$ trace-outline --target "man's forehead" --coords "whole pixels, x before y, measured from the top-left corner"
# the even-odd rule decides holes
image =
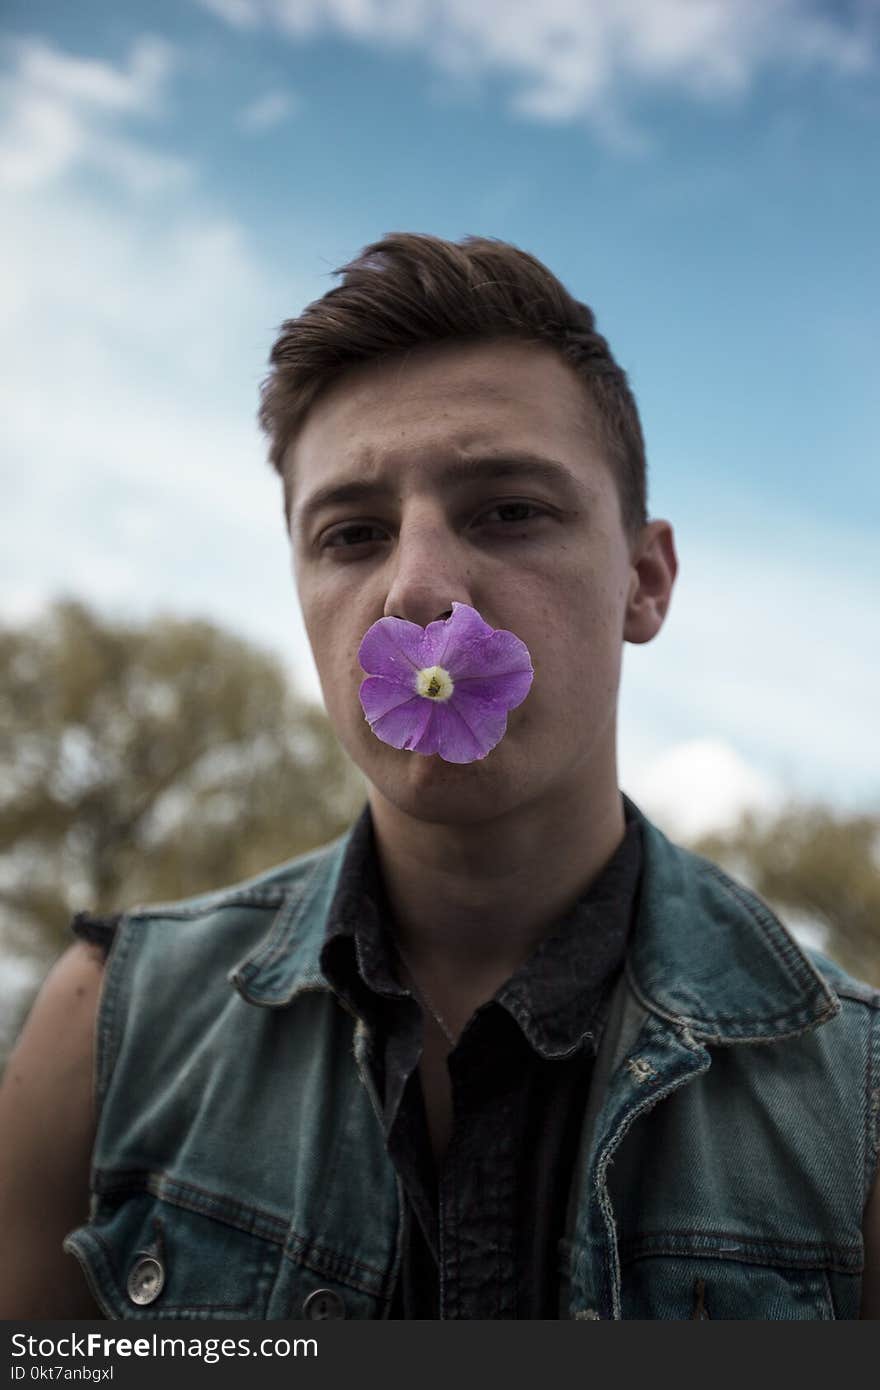
[[[505,367],[505,358],[490,346],[470,355],[464,350],[400,362],[372,363],[348,373],[316,401],[285,453],[284,466],[292,485],[302,474],[325,477],[338,469],[366,479],[402,468],[430,470],[451,460],[465,461],[522,449],[552,457],[580,455],[586,441],[600,442],[595,413],[583,385],[556,353],[540,347],[518,345]]]
[[[541,344],[510,339],[481,343],[427,345],[389,358],[366,361],[345,370],[337,379],[324,388],[307,413],[299,437],[342,431],[354,435],[383,425],[389,415],[419,423],[441,418],[449,435],[460,424],[463,435],[480,424],[481,415],[497,430],[508,416],[521,428],[523,419],[536,414],[550,420],[561,415],[580,419],[592,413],[588,390],[568,362],[554,348]],[[460,441],[467,448],[467,437]]]

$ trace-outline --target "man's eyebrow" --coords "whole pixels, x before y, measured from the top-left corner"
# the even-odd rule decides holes
[[[559,462],[540,455],[517,452],[502,455],[476,456],[449,461],[431,474],[431,482],[443,486],[460,487],[468,483],[478,483],[511,477],[543,482],[573,491],[575,481],[569,468]],[[315,514],[327,507],[358,503],[392,496],[396,490],[389,481],[351,478],[336,484],[329,484],[315,490],[294,512],[298,528],[303,529]]]

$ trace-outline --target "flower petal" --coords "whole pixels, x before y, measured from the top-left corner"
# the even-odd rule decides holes
[[[533,681],[533,671],[529,669],[491,677],[469,676],[459,677],[454,681],[455,688],[453,700],[457,701],[466,694],[493,701],[508,711],[517,707],[526,697]]]
[[[475,733],[451,702],[443,704],[433,704],[430,724],[419,741],[413,747],[413,751],[427,755],[437,753],[443,760],[454,763],[465,764],[483,758],[489,750],[482,738]]]
[[[482,678],[500,676],[519,671],[532,672],[531,658],[525,643],[513,633],[505,630],[494,630],[481,637],[475,636],[472,640],[451,643],[447,656],[447,667],[455,680],[471,677]]]
[[[415,671],[428,664],[421,658],[425,633],[420,625],[395,617],[388,617],[379,620],[370,627],[361,642],[358,653],[360,665],[368,675],[396,678],[404,683]]]
[[[449,705],[469,730],[482,750],[481,757],[492,750],[504,735],[507,725],[508,709],[504,702],[493,697],[472,692],[464,687],[457,687],[454,695]]]
[[[422,737],[434,711],[438,708],[433,702],[417,696],[411,700],[390,710],[371,724],[372,732],[382,741],[397,749],[414,750],[417,743]]]
[[[491,636],[495,630],[485,622],[475,609],[467,605],[454,601],[452,605],[452,614],[449,619],[432,622],[424,630],[424,651],[427,657],[425,665],[440,665],[447,669],[454,653],[463,650]]]
[[[378,676],[370,676],[362,682],[359,691],[360,701],[365,715],[371,726],[379,719],[397,707],[412,700],[416,693],[413,680],[407,685],[400,681]]]

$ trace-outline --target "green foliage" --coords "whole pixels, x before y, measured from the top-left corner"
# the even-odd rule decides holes
[[[173,898],[225,886],[331,839],[348,826],[364,799],[364,783],[339,746],[322,711],[298,699],[277,658],[207,622],[162,618],[137,626],[108,621],[77,602],[62,601],[33,629],[0,628],[0,885],[5,952],[46,965],[66,943],[69,920],[75,910],[110,912],[138,903]]]
[[[747,814],[732,833],[706,836],[694,847],[744,877],[767,900],[777,906],[784,920],[786,910],[807,914],[827,930],[826,952],[853,974],[880,988],[880,814],[843,815],[821,806],[792,805],[768,822]]]

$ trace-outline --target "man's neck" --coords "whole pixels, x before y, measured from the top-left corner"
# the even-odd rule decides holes
[[[611,858],[626,832],[622,803],[615,779],[600,798],[579,786],[566,798],[555,797],[552,806],[530,805],[480,825],[430,824],[402,812],[371,786],[369,796],[378,854],[398,937],[408,964],[414,968],[421,983],[445,1000],[460,999],[459,1013],[465,1018],[510,977]]]

